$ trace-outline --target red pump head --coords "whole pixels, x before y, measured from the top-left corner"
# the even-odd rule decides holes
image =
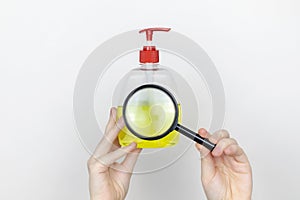
[[[156,47],[151,45],[152,46],[144,46],[142,51],[141,49],[140,51],[140,62],[143,63],[158,63],[159,61],[159,51],[155,49],[157,48]],[[163,31],[167,32],[171,30],[170,28],[149,28],[141,30],[138,32],[141,33],[145,32],[146,34],[146,36],[147,42],[151,42],[153,37],[153,32],[156,31]]]

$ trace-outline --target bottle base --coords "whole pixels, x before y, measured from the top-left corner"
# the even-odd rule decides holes
[[[134,141],[126,142],[119,140],[119,142],[122,147],[130,145],[132,142],[136,142],[137,144],[137,148],[163,148],[175,146],[178,143],[176,142],[170,142],[166,143],[158,141],[136,141],[136,140]]]

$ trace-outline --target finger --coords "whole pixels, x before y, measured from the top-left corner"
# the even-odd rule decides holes
[[[116,149],[120,147],[120,145],[117,137],[119,133],[124,126],[125,125],[123,117],[120,117],[116,124],[112,127],[110,131],[105,134],[105,136],[107,143],[106,143],[102,145],[107,145],[111,147],[111,149],[115,150]]]
[[[123,162],[122,161],[123,166],[127,169],[129,173],[132,173],[133,170],[137,160],[139,156],[141,151],[143,150],[139,148],[134,150],[128,154],[127,155]]]
[[[225,149],[229,146],[234,144],[238,144],[237,143],[233,138],[221,138],[223,139],[219,140],[217,144],[216,145],[216,146],[212,152],[212,154],[214,157],[218,157],[222,155]]]
[[[109,166],[115,162],[120,158],[126,155],[130,152],[136,149],[136,142],[135,144],[134,142],[129,145],[118,149],[114,151],[104,155],[100,157],[99,158],[98,160],[104,165],[108,167]]]
[[[210,181],[215,174],[215,170],[216,170],[215,166],[215,162],[212,154],[209,150],[202,146],[197,144],[197,148],[199,149],[201,156],[201,178],[204,185]],[[200,136],[207,138],[213,143],[217,144],[219,140],[223,139],[224,138],[229,138],[229,134],[228,131],[224,130],[221,130],[217,131],[212,135],[207,131],[204,129],[200,129],[198,132]]]
[[[198,130],[198,134],[203,137],[206,138],[208,138],[210,135],[208,131],[206,129],[202,128]]]
[[[114,125],[116,122],[117,112],[116,108],[112,107],[110,110],[110,114],[108,123],[107,124],[105,129],[105,133],[109,131]]]
[[[207,182],[209,182],[215,173],[215,170],[214,161],[208,149],[207,149],[203,146],[197,143],[196,142],[196,147],[199,151],[201,156],[201,176],[202,182],[205,186]],[[198,130],[198,134],[202,137],[206,138],[210,138],[211,136],[207,130],[203,128],[202,128]]]
[[[110,150],[110,151],[114,151],[122,146],[120,144],[118,138],[116,138],[113,142],[112,146]]]
[[[203,146],[203,145],[196,143],[195,145],[198,150],[200,153],[201,157],[203,157],[207,155],[210,151]],[[198,134],[202,137],[205,138],[209,138],[210,136],[210,135],[206,129],[202,128],[198,130]]]
[[[223,129],[216,131],[210,138],[209,136],[209,140],[214,143],[216,144],[219,141],[224,138],[229,138],[230,136],[229,132],[227,130]]]
[[[99,157],[102,155],[104,155],[110,151],[112,146],[113,146],[113,143],[117,137],[117,136],[119,132],[123,127],[124,125],[124,121],[122,117],[117,121],[119,122],[115,123],[113,127],[106,133],[105,134],[97,146],[95,150],[94,155],[95,157]]]
[[[237,144],[232,144],[234,145],[231,145],[224,149],[224,153],[225,155],[233,157],[237,162],[245,163],[248,162],[248,159],[242,148]]]
[[[224,138],[229,138],[229,132],[223,129],[216,131],[212,136],[206,129],[202,128],[198,130],[198,132],[201,137],[208,138],[208,140],[215,144],[220,140]],[[204,156],[208,154],[210,152],[206,148],[199,144],[196,144],[197,149],[199,150],[202,156]]]

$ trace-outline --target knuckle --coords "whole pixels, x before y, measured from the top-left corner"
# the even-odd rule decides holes
[[[228,131],[224,129],[220,129],[219,131],[219,135],[222,137],[229,137],[230,135]]]
[[[119,123],[116,123],[112,130],[114,133],[118,133],[122,128],[120,124],[119,126]]]
[[[218,143],[218,144],[220,147],[224,147],[228,142],[227,140],[223,139],[221,139]]]
[[[112,136],[112,132],[110,131],[109,130],[108,134],[104,135],[102,139],[102,141],[106,143],[106,142],[110,144],[112,144],[113,140],[111,134]]]
[[[232,138],[229,139],[231,140],[233,144],[238,144],[236,139]]]
[[[92,157],[88,159],[87,164],[88,170],[91,170],[93,165],[94,165],[94,161],[95,162],[93,158]]]
[[[98,168],[99,162],[95,159],[97,158],[94,158],[93,156],[89,158],[87,162],[87,166],[89,171],[91,171],[96,168]]]
[[[229,138],[224,138],[222,139],[218,142],[218,145],[223,148],[232,142],[231,141]]]
[[[87,162],[87,166],[89,167],[94,165],[95,163],[95,158],[91,157],[90,157]]]

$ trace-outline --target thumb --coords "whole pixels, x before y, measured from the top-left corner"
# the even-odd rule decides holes
[[[120,158],[126,155],[132,151],[136,149],[136,142],[135,144],[134,142],[129,145],[118,149],[112,152],[108,153],[107,154],[100,157],[99,160],[104,166],[108,167],[118,160]]]
[[[204,185],[214,176],[215,172],[214,160],[209,150],[203,146],[197,143],[196,142],[196,147],[200,153],[201,159],[201,174],[202,184],[204,184]],[[206,138],[210,138],[211,136],[212,135],[208,133],[206,129],[202,128],[198,130],[198,134],[202,137]]]

